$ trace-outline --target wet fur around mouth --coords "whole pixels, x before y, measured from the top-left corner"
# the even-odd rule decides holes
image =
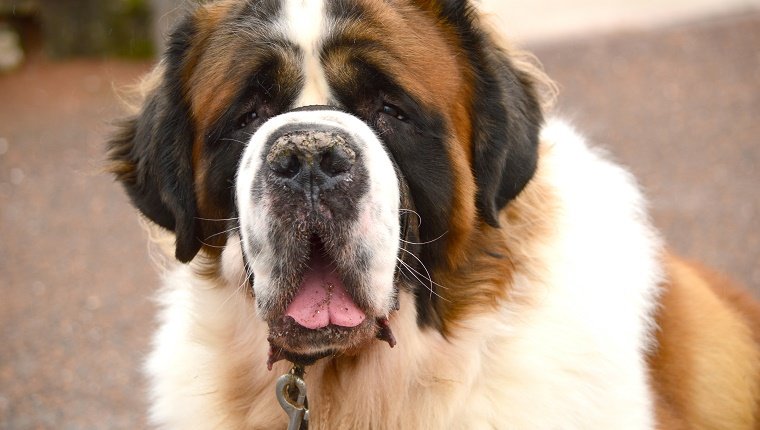
[[[352,355],[362,347],[375,339],[388,342],[391,348],[395,346],[396,342],[387,318],[368,318],[356,327],[343,327],[332,325],[315,330],[306,328],[300,325],[290,316],[285,316],[269,324],[269,332],[268,341],[270,345],[270,350],[267,365],[270,370],[273,364],[284,359],[300,365],[309,365],[322,358],[338,354]]]

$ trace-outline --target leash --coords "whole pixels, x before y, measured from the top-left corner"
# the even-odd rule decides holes
[[[303,378],[305,371],[303,366],[295,364],[290,372],[278,378],[276,386],[276,392],[277,398],[281,406],[289,417],[288,430],[308,430],[309,413],[308,406],[306,384]]]

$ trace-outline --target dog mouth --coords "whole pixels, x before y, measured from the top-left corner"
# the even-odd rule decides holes
[[[353,328],[358,326],[367,318],[365,312],[358,306],[353,298],[346,290],[345,284],[339,275],[337,268],[326,253],[321,240],[315,237],[312,241],[312,247],[308,264],[295,296],[286,309],[285,316],[290,317],[299,325],[305,328],[315,330],[324,328],[331,325],[340,327]]]
[[[323,241],[315,235],[310,240],[309,258],[293,296],[282,315],[269,321],[269,338],[270,350],[268,364],[270,371],[273,364],[283,359],[302,365],[307,365],[327,356],[342,354],[351,355],[357,352],[368,343],[375,338],[388,342],[391,347],[395,346],[395,339],[390,329],[387,315],[375,316],[351,294],[357,289],[348,281],[326,249]]]

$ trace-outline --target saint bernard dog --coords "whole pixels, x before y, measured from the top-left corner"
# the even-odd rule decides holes
[[[172,235],[176,261],[166,272],[160,294],[160,323],[146,367],[150,382],[150,420],[161,429],[284,429],[290,422],[276,394],[277,379],[294,369],[306,387],[308,412],[294,428],[333,429],[760,429],[760,308],[749,296],[715,275],[670,253],[649,221],[644,200],[632,176],[564,123],[543,114],[551,84],[525,54],[500,44],[468,0],[227,0],[201,4],[174,29],[162,61],[145,81],[142,106],[119,126],[109,144],[109,166],[144,217]]]

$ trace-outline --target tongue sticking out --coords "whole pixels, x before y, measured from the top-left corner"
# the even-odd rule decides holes
[[[366,316],[358,307],[345,289],[343,283],[323,255],[320,249],[312,250],[312,256],[307,270],[297,293],[291,304],[287,308],[285,315],[291,317],[300,325],[309,329],[320,329],[331,324],[344,327],[356,327],[365,320]]]

